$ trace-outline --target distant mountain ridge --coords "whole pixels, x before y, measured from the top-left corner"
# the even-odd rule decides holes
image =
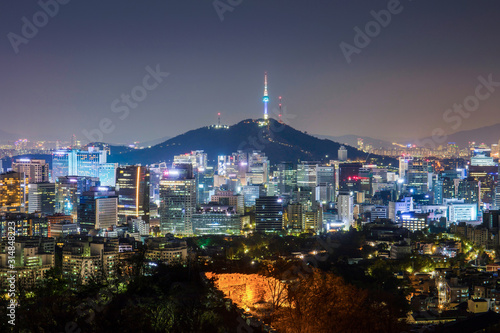
[[[358,138],[363,139],[363,144],[371,144],[375,148],[390,148],[393,146],[391,142],[386,141],[365,136],[353,135],[333,136],[325,135],[317,135],[313,135],[321,139],[327,139],[335,142],[344,143],[353,147],[357,147],[357,142]]]
[[[184,154],[194,150],[205,150],[212,165],[218,155],[228,155],[239,150],[249,151],[254,150],[262,150],[273,164],[283,161],[290,161],[294,163],[301,161],[326,161],[337,158],[338,150],[342,144],[333,141],[312,136],[270,118],[268,126],[260,126],[258,122],[263,120],[247,119],[226,128],[217,128],[213,126],[204,127],[186,132],[149,148],[139,149],[127,149],[111,147],[111,154],[107,161],[128,164],[151,164],[163,161],[171,162],[174,155]],[[349,159],[367,160],[367,154],[350,146],[346,146]],[[396,159],[374,155],[369,155],[370,161],[377,161],[385,163],[396,163]]]
[[[500,123],[492,125],[474,129],[461,131],[448,135],[444,143],[445,144],[449,142],[454,142],[459,145],[459,147],[463,148],[467,147],[469,142],[476,142],[476,144],[484,143],[490,145],[494,143],[499,143],[500,137]],[[432,137],[427,137],[419,141],[423,142],[427,142],[424,140],[432,140]]]

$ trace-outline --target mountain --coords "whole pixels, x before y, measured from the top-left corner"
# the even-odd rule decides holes
[[[152,140],[141,142],[140,142],[136,145],[141,148],[151,147],[166,141],[173,137],[170,136],[166,136],[164,137]]]
[[[364,144],[371,144],[375,148],[390,148],[393,146],[391,142],[386,141],[373,138],[364,136],[354,135],[333,136],[323,135],[313,135],[321,139],[326,139],[337,142],[346,144],[357,148],[357,142],[359,138],[363,139]]]
[[[468,130],[461,131],[448,135],[444,143],[450,142],[454,142],[462,148],[467,147],[469,142],[484,143],[490,145],[494,143],[499,143],[500,137],[500,123],[494,125]],[[432,137],[421,139],[421,142],[426,142],[423,140],[432,140]]]
[[[227,128],[205,127],[189,131],[150,148],[125,150],[112,149],[108,161],[129,164],[150,164],[163,161],[170,162],[174,155],[187,153],[193,150],[203,150],[207,153],[211,163],[215,162],[218,155],[227,155],[238,150],[250,151],[255,150],[261,150],[268,156],[272,164],[278,163],[282,161],[290,161],[296,163],[300,161],[325,161],[337,158],[337,154],[341,144],[325,139],[320,139],[295,129],[270,118],[268,126],[259,126],[260,120],[247,119]],[[368,154],[346,145],[349,159],[355,159],[366,160]],[[370,154],[370,161],[388,163],[396,163],[395,159]]]

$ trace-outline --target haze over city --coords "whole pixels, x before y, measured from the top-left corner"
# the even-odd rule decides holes
[[[385,333],[467,333],[500,332],[500,75],[499,66],[500,3],[489,0],[358,0],[273,0],[175,0],[147,1],[5,0],[0,3],[0,133],[0,332],[66,332],[293,333],[316,332]]]
[[[212,2],[158,1],[147,4],[129,1],[69,1],[26,43],[17,45],[18,54],[7,36],[11,32],[22,37],[23,16],[31,20],[41,8],[36,1],[24,2],[11,0],[0,3],[0,31],[5,37],[0,46],[3,68],[0,86],[1,111],[10,121],[0,123],[0,129],[24,137],[43,139],[67,139],[73,134],[82,139],[82,131],[96,128],[103,117],[111,119],[117,128],[104,139],[112,143],[127,143],[177,135],[191,129],[215,123],[217,113],[221,111],[223,123],[233,124],[243,119],[259,117],[261,111],[262,77],[264,70],[269,73],[270,109],[277,108],[278,96],[283,96],[283,103],[294,117],[289,124],[309,133],[328,135],[363,135],[391,141],[428,137],[437,124],[448,134],[500,122],[497,106],[500,94],[494,94],[481,104],[474,116],[467,119],[456,130],[443,120],[443,112],[474,92],[478,76],[493,75],[493,80],[500,81],[496,60],[500,55],[500,46],[491,37],[491,33],[500,29],[497,15],[500,4],[487,0],[479,6],[469,1],[438,2],[428,1],[401,1],[399,10],[359,54],[351,54],[352,62],[348,63],[339,45],[344,42],[354,45],[355,27],[363,28],[374,18],[370,12],[387,9],[387,1],[318,1],[313,4],[302,1],[244,1],[219,15]],[[147,66],[157,66],[171,74],[122,120],[110,110],[112,102],[142,82]]]

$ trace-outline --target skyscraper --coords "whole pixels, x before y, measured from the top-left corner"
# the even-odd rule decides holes
[[[44,161],[46,160],[39,159],[35,159],[24,158],[20,159],[16,159],[12,164],[12,170],[16,172],[23,173],[28,177],[30,184],[36,183],[47,182],[49,181],[49,164]]]
[[[339,219],[343,222],[346,228],[351,227],[349,226],[354,226],[353,209],[354,203],[354,199],[351,193],[346,191],[340,191],[337,200],[337,206]]]
[[[123,223],[127,222],[128,217],[133,217],[140,218],[149,224],[149,206],[150,198],[149,194],[150,175],[149,171],[146,167],[138,166],[126,166],[124,167],[118,167],[116,174],[116,192],[118,196],[118,217],[120,222]]]
[[[92,187],[96,187],[100,185],[98,178],[71,176],[57,177],[55,189],[55,212],[67,215],[72,215],[74,221],[76,221],[80,197],[84,192],[90,191]]]
[[[192,224],[192,216],[196,208],[196,181],[193,175],[192,167],[190,164],[180,165],[175,169],[166,170],[160,183],[160,201],[159,212],[161,233],[183,234],[188,235],[193,233]]]
[[[11,171],[0,175],[0,209],[2,210],[14,212],[24,212],[27,208],[27,203],[28,189],[29,181],[27,176],[23,173]]]
[[[28,184],[29,191],[28,198],[28,213],[40,212],[46,215],[53,215],[55,211],[55,190],[56,184],[52,183],[38,183],[34,184]]]
[[[55,181],[58,177],[67,176],[99,177],[102,186],[115,186],[115,173],[116,165],[113,163],[107,163],[107,151],[92,147],[90,147],[86,150],[60,150],[53,153],[52,157],[53,161],[52,166],[52,179]]]
[[[82,193],[78,207],[78,222],[81,232],[85,233],[93,229],[105,229],[109,227],[117,225],[117,197],[115,191],[111,191],[108,187],[95,187],[90,190]]]
[[[256,230],[263,232],[273,232],[278,231],[283,229],[283,206],[282,201],[279,197],[275,196],[267,196],[256,199],[256,211],[255,215],[256,223]]]
[[[339,148],[338,153],[338,160],[343,161],[347,161],[348,155],[347,149],[343,145]]]

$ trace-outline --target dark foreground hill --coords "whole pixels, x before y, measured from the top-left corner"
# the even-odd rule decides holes
[[[111,155],[108,161],[129,164],[150,164],[164,161],[170,162],[174,155],[187,153],[193,150],[205,150],[211,162],[215,161],[218,155],[227,155],[240,150],[246,151],[261,150],[268,156],[272,164],[278,163],[282,161],[290,161],[296,163],[300,161],[327,161],[331,159],[337,159],[337,154],[341,144],[330,140],[316,138],[270,118],[268,126],[259,125],[260,120],[247,119],[227,128],[218,128],[211,126],[192,130],[151,147],[142,149],[111,149]],[[368,154],[346,145],[349,159],[367,160]],[[369,155],[369,161],[395,165],[394,159],[373,155]]]

